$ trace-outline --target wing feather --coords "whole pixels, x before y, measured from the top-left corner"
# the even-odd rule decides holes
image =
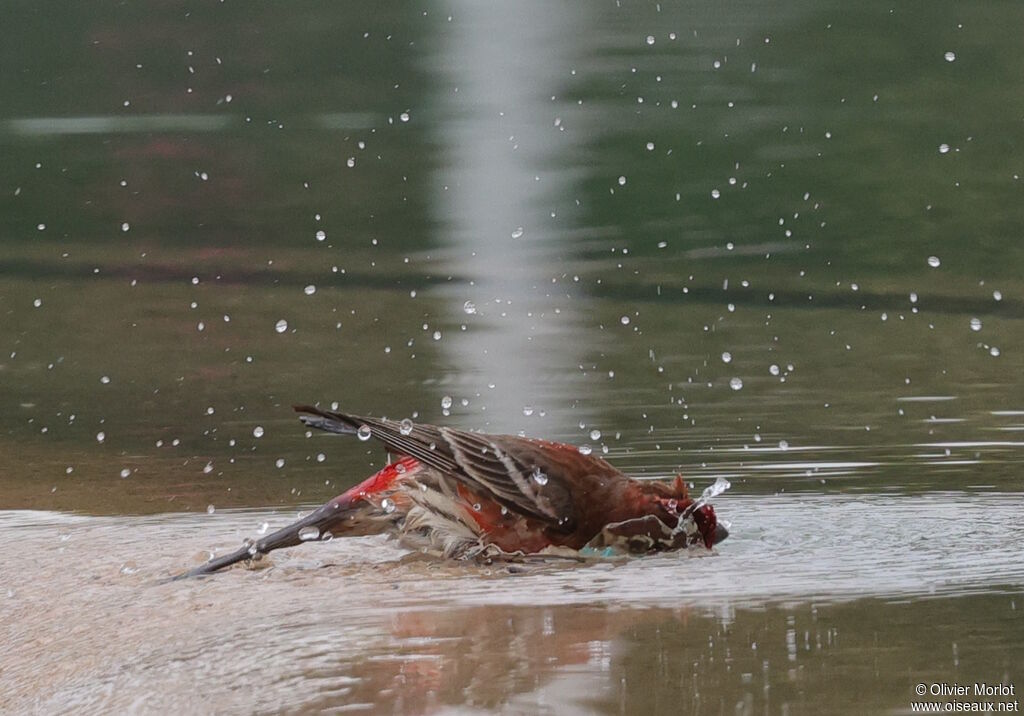
[[[494,436],[420,423],[411,426],[391,420],[326,411],[310,406],[295,406],[306,425],[334,432],[351,433],[365,426],[370,429],[370,435],[384,444],[389,450],[409,456],[457,480],[473,490],[488,495],[510,510],[568,532],[573,529],[576,515],[570,486],[566,481],[566,465],[549,457],[536,441],[510,436]],[[596,472],[615,470],[601,460],[591,458]],[[557,446],[579,459],[585,457],[566,446]]]

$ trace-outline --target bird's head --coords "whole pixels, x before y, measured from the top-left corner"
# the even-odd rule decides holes
[[[703,504],[693,509],[695,501],[689,497],[689,493],[683,478],[678,474],[672,484],[652,483],[660,486],[656,500],[659,506],[671,518],[669,523],[683,534],[687,534],[686,544],[702,543],[709,549],[728,537],[728,529],[719,523],[713,507],[709,504]],[[693,527],[686,529],[685,521],[680,531],[680,520],[692,520]]]
[[[717,517],[713,507],[709,504],[705,504],[692,512],[692,518],[697,528],[697,530],[705,546],[709,549],[718,543],[724,540],[728,535],[728,530],[722,525],[718,523]]]

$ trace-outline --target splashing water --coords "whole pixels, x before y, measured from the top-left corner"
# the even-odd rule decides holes
[[[727,491],[731,487],[731,483],[726,479],[720,476],[714,482],[703,490],[699,498],[686,508],[680,515],[677,525],[673,531],[673,536],[685,531],[687,532],[696,531],[697,527],[693,518],[693,514],[701,508],[710,503],[711,500]]]

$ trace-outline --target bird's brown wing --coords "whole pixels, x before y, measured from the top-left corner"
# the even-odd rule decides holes
[[[321,410],[311,406],[294,406],[305,425],[333,432],[352,434],[368,427],[370,435],[395,452],[412,457],[464,484],[472,490],[490,497],[512,511],[537,520],[561,531],[570,532],[574,529],[577,516],[569,474],[622,476],[604,460],[580,454],[574,447],[510,436],[494,436],[420,423],[410,424],[396,421]]]

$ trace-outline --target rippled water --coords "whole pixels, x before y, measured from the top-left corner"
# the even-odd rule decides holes
[[[21,713],[365,711],[411,713],[908,713],[916,684],[986,681],[1023,686],[1021,503],[1024,487],[1024,271],[1022,267],[1020,7],[1015,3],[839,4],[451,3],[420,7],[388,1],[359,5],[12,5],[0,39],[0,279],[0,638],[0,710]],[[523,573],[423,561],[373,539],[316,544],[274,555],[267,568],[166,585],[163,579],[343,491],[386,460],[371,444],[306,434],[289,405],[317,401],[351,411],[570,441],[645,479],[684,475],[698,491],[721,475],[734,487],[715,501],[732,534],[711,558],[668,555],[622,563],[530,565]]]
[[[1024,583],[1018,494],[984,495],[951,492],[922,496],[795,496],[719,498],[719,512],[733,518],[733,534],[711,557],[674,554],[634,560],[526,565],[522,571],[420,560],[378,538],[340,539],[275,553],[259,570],[236,568],[210,578],[168,583],[163,581],[209,549],[231,547],[265,521],[275,526],[291,516],[247,509],[210,516],[164,515],[141,518],[106,518],[26,511],[2,513],[3,539],[20,547],[0,568],[4,607],[5,681],[12,709],[264,711],[372,708],[408,712],[503,705],[513,710],[607,710],[633,712],[654,697],[659,709],[678,698],[709,712],[727,707],[808,710],[834,688],[840,694],[855,687],[829,681],[831,668],[856,677],[846,666],[874,636],[872,687],[877,704],[908,702],[915,679],[948,669],[994,680],[1019,675],[1021,587]],[[976,613],[969,631],[953,628],[966,612]],[[854,714],[863,701],[823,709]],[[900,661],[910,652],[921,670],[908,672]],[[942,649],[926,657],[921,647],[939,641]]]

